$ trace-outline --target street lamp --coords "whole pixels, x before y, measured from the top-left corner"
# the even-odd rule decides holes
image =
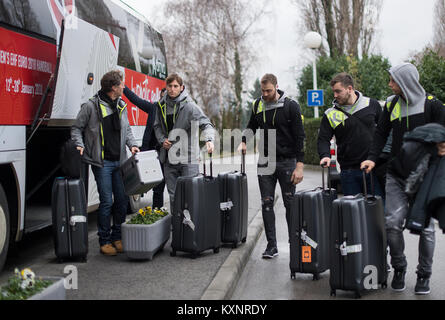
[[[308,32],[304,38],[304,42],[306,47],[314,50],[319,49],[322,43],[322,38],[320,34],[316,32]],[[316,65],[316,56],[314,57],[313,66],[313,82],[314,90],[318,90],[317,86]],[[317,118],[319,117],[319,107],[315,107],[314,112],[314,117]]]

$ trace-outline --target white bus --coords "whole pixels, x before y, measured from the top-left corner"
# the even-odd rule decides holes
[[[52,222],[51,211],[51,191],[54,178],[64,175],[60,169],[60,148],[70,136],[70,129],[82,105],[100,89],[100,79],[107,71],[119,69],[125,73],[125,84],[145,100],[155,101],[159,100],[160,91],[165,85],[167,70],[165,51],[162,35],[152,27],[145,18],[120,1],[108,0],[0,0],[0,272],[5,262],[9,245],[22,239],[24,234],[50,226]],[[128,116],[136,139],[141,143],[148,115],[129,103]],[[99,201],[95,182],[90,170],[88,188],[88,211],[96,210]]]

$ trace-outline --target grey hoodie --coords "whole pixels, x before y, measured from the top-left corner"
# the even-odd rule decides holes
[[[162,145],[167,138],[173,145],[169,152],[169,160],[174,164],[180,163],[183,164],[197,163],[199,156],[199,128],[203,131],[205,141],[214,141],[215,137],[215,131],[211,122],[189,96],[188,92],[185,89],[177,98],[172,99],[165,95],[159,103],[158,108],[166,109],[166,113],[160,110],[156,113],[156,117],[154,125],[154,131],[158,142]],[[175,118],[174,125],[172,129],[168,131],[163,114],[169,115],[173,114]],[[167,150],[161,147],[159,158],[162,163],[166,163],[167,157]],[[187,136],[181,139],[181,134]]]
[[[416,67],[410,63],[405,63],[400,65],[393,67],[389,70],[390,75],[392,76],[395,81],[400,87],[406,100],[400,98],[398,102],[399,102],[401,106],[401,116],[402,118],[424,112],[426,92],[419,82],[419,75],[418,71]],[[392,101],[395,96],[390,96],[388,102]]]

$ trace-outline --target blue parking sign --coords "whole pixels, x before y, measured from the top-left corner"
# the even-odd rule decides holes
[[[324,91],[322,90],[308,90],[307,93],[307,103],[308,107],[319,107],[324,105]]]

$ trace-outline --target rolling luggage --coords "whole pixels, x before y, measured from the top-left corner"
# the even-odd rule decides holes
[[[52,206],[53,234],[55,249],[55,253],[60,263],[61,262],[68,259],[78,259],[84,262],[87,262],[88,246],[88,234],[87,211],[87,207],[84,184],[82,180],[76,179],[57,178],[53,184],[52,195]]]
[[[156,150],[150,150],[152,151],[140,152],[127,159],[121,166],[120,169],[125,190],[127,196],[144,194],[163,181],[163,175]]]
[[[221,219],[221,237],[222,243],[231,243],[235,249],[240,242],[245,243],[247,238],[248,216],[248,186],[247,177],[245,173],[245,155],[243,152],[242,157],[241,172],[236,172],[220,173],[218,176],[218,180],[220,185]]]
[[[218,253],[221,246],[221,223],[219,183],[217,179],[212,177],[212,162],[210,163],[211,175],[207,177],[204,160],[204,174],[191,177],[179,177],[177,181],[176,186],[173,208],[173,213],[172,249],[171,256],[176,256],[176,252],[179,251],[190,253],[193,259],[206,250],[213,249],[214,253]]]
[[[334,201],[331,219],[330,262],[330,276],[331,296],[335,296],[337,289],[355,292],[356,298],[360,298],[363,290],[378,289],[378,284],[382,284],[382,288],[387,288],[386,235],[384,223],[384,209],[381,197],[367,195],[365,173],[362,173],[365,187],[365,195],[347,196]]]
[[[291,204],[291,210],[289,231],[290,245],[290,261],[291,279],[295,279],[295,273],[308,273],[313,274],[313,280],[319,280],[319,274],[324,272],[329,269],[329,225],[333,201],[337,198],[337,190],[330,188],[329,172],[328,175],[328,189],[326,189],[323,168],[322,177],[322,188],[318,188],[314,190],[296,192]]]

